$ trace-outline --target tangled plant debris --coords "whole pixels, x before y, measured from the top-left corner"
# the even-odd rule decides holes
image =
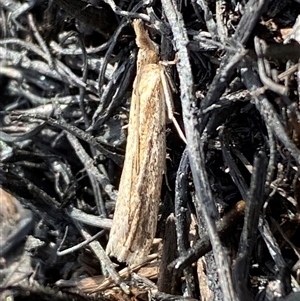
[[[0,0],[0,221],[1,232],[0,251],[0,297],[20,300],[196,300],[300,300],[299,254],[300,220],[300,116],[299,112],[300,0],[156,1],[94,1],[72,0],[36,1]],[[126,150],[129,112],[137,69],[136,65],[138,50],[132,25],[134,19],[142,21],[160,56],[160,64],[172,90],[174,122],[167,123],[165,131],[166,143],[166,160],[158,210],[156,233],[150,253],[143,261],[129,266],[106,254],[106,247],[112,223]],[[135,215],[142,226],[152,214]],[[178,128],[183,128],[187,144],[178,133]]]

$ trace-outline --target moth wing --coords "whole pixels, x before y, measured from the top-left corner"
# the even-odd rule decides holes
[[[118,195],[114,214],[112,227],[110,231],[109,240],[106,249],[106,253],[115,256],[120,261],[125,261],[127,256],[124,252],[124,247],[130,228],[131,220],[130,216],[131,206],[131,200],[134,183],[136,183],[138,175],[137,172],[138,170],[137,153],[139,141],[138,142],[139,128],[139,117],[140,111],[139,98],[136,94],[134,88],[131,100],[130,113],[128,127],[128,132],[125,156],[122,173],[119,185]],[[134,86],[137,80],[137,76],[134,83]]]
[[[120,261],[125,261],[130,264],[139,263],[149,254],[156,229],[158,209],[163,171],[165,159],[165,103],[161,81],[160,66],[155,64],[149,64],[142,67],[135,80],[130,113],[129,128],[124,166],[121,178],[119,192],[114,217],[114,222],[111,230],[110,237],[107,247],[107,252],[116,257]]]

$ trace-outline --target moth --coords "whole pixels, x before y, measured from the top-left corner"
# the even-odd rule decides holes
[[[128,133],[124,165],[119,186],[117,201],[108,243],[106,249],[107,254],[114,256],[120,261],[130,265],[142,263],[149,254],[155,236],[162,181],[165,166],[166,152],[166,139],[165,135],[166,121],[166,81],[163,75],[163,67],[159,62],[159,56],[156,44],[150,38],[141,20],[134,20],[133,25],[136,35],[136,43],[139,48],[137,59],[137,71],[133,86],[129,118]]]

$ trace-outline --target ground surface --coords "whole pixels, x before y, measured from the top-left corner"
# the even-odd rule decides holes
[[[17,300],[127,300],[132,299],[182,300],[299,300],[300,218],[300,150],[299,79],[300,37],[299,0],[263,1],[124,1],[94,1],[88,4],[84,1],[0,1],[0,183],[1,263],[1,301],[13,296]],[[158,46],[161,61],[170,61],[177,57],[176,64],[164,67],[173,88],[174,114],[187,139],[187,149],[173,123],[166,123],[166,168],[162,186],[155,243],[146,263],[126,269],[126,264],[104,255],[111,226],[124,159],[128,120],[138,50],[132,25],[133,19],[142,19],[151,38]],[[98,236],[90,243],[92,235]]]

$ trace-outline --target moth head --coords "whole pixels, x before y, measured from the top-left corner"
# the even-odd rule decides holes
[[[136,34],[136,43],[137,45],[140,49],[151,50],[157,55],[158,53],[158,47],[150,38],[148,33],[145,29],[142,21],[137,19],[136,18],[133,22],[133,26]]]

